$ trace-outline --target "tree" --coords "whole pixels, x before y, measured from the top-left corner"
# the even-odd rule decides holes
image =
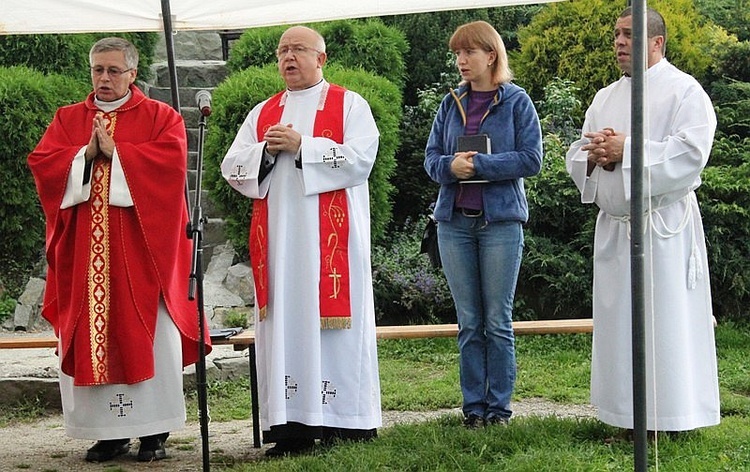
[[[458,26],[472,21],[483,20],[493,25],[502,36],[508,50],[512,50],[518,46],[517,32],[519,27],[528,23],[536,12],[540,10],[541,6],[520,6],[432,12],[382,17],[385,23],[402,31],[406,36],[410,48],[404,59],[409,66],[404,93],[404,104],[410,106],[418,105],[419,91],[441,82],[441,75],[447,72],[456,72],[452,64],[446,69],[445,56],[448,52],[448,40]]]
[[[708,17],[731,33],[736,35],[740,41],[750,41],[750,2],[747,0],[696,0],[696,4],[701,13]]]
[[[608,0],[578,0],[551,4],[534,17],[531,23],[519,32],[521,47],[520,53],[512,55],[518,83],[524,86],[536,102],[542,97],[544,87],[556,77],[568,79],[581,89],[580,98],[584,104],[590,103],[596,91],[619,78],[621,73],[617,67],[613,52],[613,30],[616,19],[625,7],[625,2],[612,2]],[[715,37],[712,29],[698,13],[692,0],[656,0],[648,3],[664,16],[668,30],[667,57],[673,64],[701,80],[705,79],[712,61],[710,53]]]

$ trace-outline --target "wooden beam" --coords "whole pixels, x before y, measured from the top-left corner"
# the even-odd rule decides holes
[[[561,319],[557,320],[514,321],[513,326],[515,335],[591,333],[593,329],[592,319]],[[378,339],[412,339],[438,337],[455,337],[458,333],[457,324],[437,324],[427,325],[377,326],[376,335]],[[0,349],[29,348],[57,348],[57,340],[54,336],[44,337],[10,336],[8,337],[0,337]],[[230,338],[214,340],[213,345],[233,345],[236,350],[244,350],[255,343],[255,334],[253,330],[246,330]]]
[[[31,348],[57,348],[57,338],[53,336],[45,337],[12,336],[10,337],[0,337],[0,349]]]

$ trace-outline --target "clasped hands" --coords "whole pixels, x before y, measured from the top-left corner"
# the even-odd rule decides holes
[[[111,159],[115,148],[115,141],[107,130],[107,123],[102,112],[97,113],[92,122],[92,130],[90,140],[85,152],[85,160],[90,161],[100,155],[104,155],[107,159]]]
[[[266,151],[275,157],[280,151],[285,151],[296,154],[301,145],[302,137],[298,132],[293,129],[291,124],[284,125],[279,123],[268,128],[263,138],[266,143]]]
[[[473,156],[477,154],[477,151],[456,152],[450,165],[451,171],[458,179],[463,180],[473,177],[476,173],[473,162]]]
[[[581,150],[588,151],[588,159],[591,171],[594,166],[599,166],[608,171],[613,171],[617,162],[622,162],[624,145],[626,136],[622,133],[617,133],[611,128],[605,128],[601,131],[584,133],[584,137],[588,138],[589,142],[581,147]]]

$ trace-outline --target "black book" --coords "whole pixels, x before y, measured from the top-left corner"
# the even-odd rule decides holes
[[[491,151],[491,144],[490,137],[486,134],[470,135],[458,136],[457,151],[460,152],[474,151],[485,154],[489,154]]]
[[[223,328],[211,329],[209,333],[212,341],[223,339],[228,339],[242,332],[244,328],[240,327],[234,327],[230,328]]]
[[[491,143],[490,138],[487,134],[467,135],[457,137],[457,152],[475,151],[479,153],[487,154],[491,154]],[[470,179],[459,181],[463,184],[470,183],[488,183],[488,180],[474,179]]]

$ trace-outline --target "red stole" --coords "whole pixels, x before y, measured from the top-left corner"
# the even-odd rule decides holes
[[[319,240],[321,260],[319,278],[319,306],[322,329],[347,329],[351,327],[351,317],[348,249],[349,229],[348,203],[345,188],[319,194]],[[259,320],[265,319],[267,313],[268,293],[268,206],[267,197],[254,200],[249,239],[250,253],[256,291],[256,303],[259,309]],[[316,114],[313,133],[313,137],[326,137],[340,144],[343,143],[343,110],[345,89],[339,86],[326,84],[321,97],[321,105]],[[257,126],[257,140],[261,142],[268,128],[280,122],[284,106],[282,99],[286,92],[281,92],[267,101],[260,113]]]

